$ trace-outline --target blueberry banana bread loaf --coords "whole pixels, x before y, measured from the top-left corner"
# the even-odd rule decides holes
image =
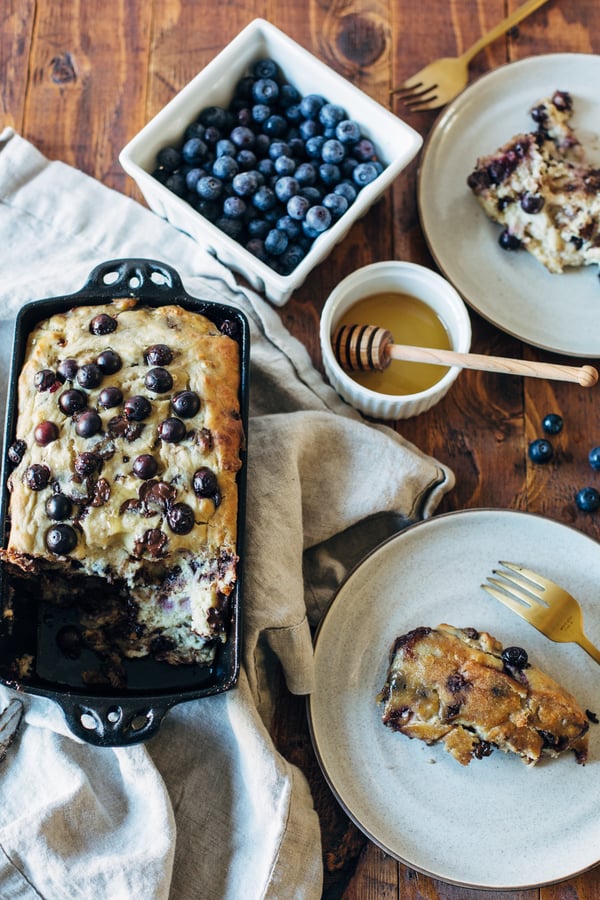
[[[15,439],[8,451],[13,467],[8,479],[10,534],[0,557],[12,572],[34,579],[42,600],[63,604],[81,604],[84,643],[113,663],[111,678],[118,680],[118,659],[148,656],[174,664],[212,662],[216,646],[227,638],[228,602],[238,577],[237,534],[238,496],[237,478],[244,438],[240,409],[240,348],[237,340],[204,316],[175,305],[152,308],[124,298],[102,306],[81,306],[45,319],[31,332],[18,384],[18,409]]]
[[[383,706],[383,721],[390,729],[431,744],[441,741],[449,753],[465,766],[474,758],[486,757],[496,748],[517,754],[528,765],[535,765],[543,755],[555,757],[563,751],[572,750],[578,762],[584,764],[587,758],[589,721],[573,697],[546,674],[529,664],[526,653],[522,648],[510,647],[503,650],[502,644],[488,633],[441,624],[437,628],[419,627],[397,638],[391,649],[387,679],[378,699]]]
[[[570,124],[574,103],[568,92],[556,91],[552,96],[539,101],[529,110],[536,127],[532,132],[518,134],[493,153],[479,158],[467,181],[469,187],[491,220],[503,226],[499,239],[500,246],[507,250],[526,249],[552,273],[562,273],[566,267],[579,267],[600,263],[600,169],[586,164],[582,147]]]

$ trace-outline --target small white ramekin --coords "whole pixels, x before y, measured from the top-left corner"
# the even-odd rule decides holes
[[[276,305],[284,305],[316,265],[320,264],[406,167],[421,148],[422,138],[414,129],[264,19],[254,19],[148,123],[122,150],[119,157],[122,167],[137,183],[149,207],[176,227],[187,233],[231,270],[240,274],[258,291]],[[377,178],[361,190],[354,202],[332,227],[318,237],[305,257],[289,275],[280,274],[256,257],[153,177],[157,152],[165,146],[180,141],[186,126],[197,117],[201,110],[212,105],[227,105],[233,96],[236,84],[252,64],[262,57],[270,57],[278,63],[287,79],[304,95],[316,93],[345,108],[349,116],[360,124],[364,136],[371,139],[385,168]]]
[[[332,338],[343,315],[351,306],[367,296],[385,292],[406,293],[422,301],[432,308],[446,327],[452,349],[461,352],[469,352],[471,343],[471,323],[465,303],[451,284],[440,275],[424,266],[404,261],[384,261],[362,267],[345,278],[329,295],[322,312],[320,324],[320,341],[324,368],[329,381],[343,399],[366,415],[378,419],[404,419],[418,415],[429,409],[443,398],[462,370],[455,366],[447,370],[437,383],[426,390],[408,395],[385,395],[361,386],[343,370],[337,361],[332,346]],[[401,338],[394,336],[398,343],[402,343]],[[371,325],[386,325],[374,321]]]

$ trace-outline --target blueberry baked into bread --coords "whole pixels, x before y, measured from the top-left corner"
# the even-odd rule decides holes
[[[0,557],[14,573],[35,584],[42,600],[65,605],[76,603],[82,607],[83,641],[105,661],[110,680],[119,681],[121,659],[148,656],[174,665],[212,662],[217,644],[226,640],[228,601],[238,578],[237,533],[238,494],[237,479],[244,439],[239,400],[240,363],[238,342],[201,314],[177,306],[143,307],[130,298],[96,306],[81,306],[54,315],[38,324],[29,336],[24,363],[19,376],[16,436],[8,452],[13,468],[8,479],[10,534]]]
[[[536,103],[529,112],[537,128],[530,132],[518,134],[493,153],[479,158],[466,182],[490,219],[504,227],[499,237],[500,246],[507,250],[526,249],[552,273],[562,273],[565,268],[600,264],[600,169],[586,164],[582,146],[570,124],[573,111],[573,99],[566,91],[555,91],[553,95]]]
[[[504,648],[492,635],[470,628],[460,629],[441,623],[437,628],[419,627],[398,637],[391,648],[387,679],[378,699],[383,706],[383,723],[391,729],[431,744],[441,741],[449,753],[463,765],[468,765],[472,759],[490,755],[494,748],[517,754],[528,765],[535,765],[544,755],[554,757],[567,750],[572,750],[578,763],[584,764],[587,758],[589,721],[572,696],[547,675],[530,664],[523,648]]]

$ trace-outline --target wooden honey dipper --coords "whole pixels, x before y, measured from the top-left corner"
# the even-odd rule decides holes
[[[594,367],[587,365],[580,367],[467,353],[441,349],[395,344],[391,332],[383,327],[353,324],[341,326],[334,335],[333,348],[336,359],[345,371],[384,370],[393,359],[447,366],[455,366],[475,370],[574,382],[583,387],[592,387],[597,383],[599,375]]]

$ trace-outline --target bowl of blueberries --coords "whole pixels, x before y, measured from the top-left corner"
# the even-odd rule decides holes
[[[196,241],[276,305],[282,305],[375,202],[419,151],[423,140],[416,131],[265,20],[254,19],[125,146],[118,157],[123,168],[136,181],[150,208]]]

